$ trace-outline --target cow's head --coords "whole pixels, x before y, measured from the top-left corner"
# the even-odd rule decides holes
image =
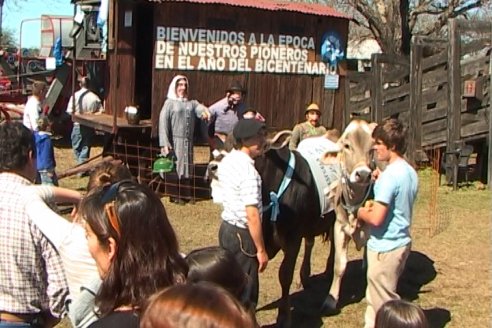
[[[212,198],[217,202],[221,202],[220,189],[220,185],[218,180],[217,171],[219,164],[225,156],[227,156],[234,147],[234,141],[231,133],[227,138],[224,149],[218,150],[214,150],[212,154],[213,158],[209,163],[207,167],[206,175],[206,179],[211,182]],[[285,130],[280,132],[279,132],[272,138],[267,138],[262,151],[264,153],[272,149],[279,149],[285,147],[289,143],[290,137],[292,133],[290,130]]]
[[[216,173],[218,165],[221,161],[234,147],[234,141],[231,133],[227,138],[223,149],[217,150],[217,149],[212,152],[213,159],[209,163],[207,169],[207,178],[212,180],[216,177]],[[289,130],[284,130],[279,132],[272,138],[267,138],[262,150],[263,154],[271,149],[279,149],[285,147],[289,142],[290,138],[293,132]]]
[[[346,128],[338,140],[337,143],[339,150],[335,152],[326,153],[323,159],[324,163],[329,164],[336,160],[341,165],[342,173],[348,179],[350,183],[359,184],[366,184],[370,182],[373,165],[373,153],[372,149],[373,145],[372,132],[375,126],[364,121],[360,120],[353,120]]]

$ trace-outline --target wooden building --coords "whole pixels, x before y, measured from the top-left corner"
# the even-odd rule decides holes
[[[337,50],[343,55],[346,51],[349,17],[327,6],[303,3],[294,3],[275,0],[192,0],[170,1],[161,0],[137,1],[109,0],[108,34],[106,115],[81,119],[80,122],[114,134],[117,141],[135,145],[156,145],[158,117],[166,96],[169,84],[176,73],[188,76],[190,98],[198,100],[206,105],[210,105],[225,96],[225,90],[233,81],[239,81],[248,90],[244,101],[265,117],[270,128],[278,130],[292,127],[304,119],[304,110],[310,102],[317,102],[322,110],[322,123],[328,127],[342,128],[344,120],[344,64],[323,61],[321,48],[325,42],[335,41]],[[142,122],[136,126],[127,123],[124,110],[129,105],[138,105]],[[336,86],[324,87],[328,77]]]

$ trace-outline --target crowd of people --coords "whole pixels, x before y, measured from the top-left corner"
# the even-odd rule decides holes
[[[66,314],[75,327],[257,327],[255,316],[259,293],[259,274],[266,269],[269,261],[265,248],[262,231],[262,202],[261,179],[253,160],[265,150],[266,128],[262,115],[242,105],[244,90],[237,83],[226,90],[226,96],[208,108],[188,96],[189,81],[184,75],[177,75],[170,84],[168,94],[159,118],[159,143],[163,155],[174,153],[177,159],[177,175],[183,183],[190,179],[189,165],[193,160],[193,132],[195,119],[209,119],[212,150],[223,148],[227,138],[231,138],[234,149],[222,160],[217,173],[224,189],[218,245],[195,250],[186,255],[180,253],[177,237],[161,200],[149,187],[137,183],[126,166],[104,163],[92,170],[84,197],[80,192],[57,187],[53,147],[49,140],[49,122],[38,111],[46,89],[43,85],[33,87],[32,107],[38,112],[27,111],[23,124],[12,122],[0,125],[0,229],[0,327],[52,327]],[[365,327],[427,327],[425,316],[419,307],[401,300],[395,288],[411,249],[410,226],[418,182],[416,172],[403,158],[406,143],[405,129],[399,120],[390,119],[377,126],[372,133],[377,160],[388,163],[383,171],[375,170],[374,202],[372,207],[361,207],[356,215],[372,227],[368,243]],[[306,122],[295,126],[290,148],[295,149],[300,140],[326,134],[333,139],[332,133],[320,125],[321,110],[315,103],[306,108]],[[71,103],[73,113],[101,112],[100,102],[91,96],[84,106],[83,96],[91,93],[82,90]],[[71,222],[51,210],[48,203],[69,202],[75,204]],[[77,160],[89,154],[87,149],[80,148],[80,127],[73,126],[72,141]],[[191,195],[183,194],[173,201],[179,203]],[[81,88],[86,87],[87,80],[81,80]]]

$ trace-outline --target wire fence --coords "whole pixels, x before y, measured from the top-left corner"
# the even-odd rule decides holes
[[[162,195],[171,197],[171,199],[182,200],[189,202],[193,202],[197,200],[211,199],[211,192],[207,174],[207,167],[210,156],[208,147],[194,146],[194,163],[187,166],[189,173],[188,177],[182,176],[180,178],[174,170],[168,173],[160,172],[153,172],[153,164],[160,153],[160,148],[154,145],[150,142],[141,142],[131,143],[116,139],[113,143],[112,152],[112,156],[123,161],[137,178],[139,182],[149,185],[152,189]]]

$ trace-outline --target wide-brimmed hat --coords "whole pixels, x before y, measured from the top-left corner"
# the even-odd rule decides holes
[[[311,111],[317,111],[320,115],[321,113],[319,106],[316,103],[312,103],[306,108],[305,112],[306,114]]]
[[[239,81],[234,81],[226,90],[226,92],[230,92],[230,93],[234,92],[238,92],[245,93],[246,91],[243,87]]]

